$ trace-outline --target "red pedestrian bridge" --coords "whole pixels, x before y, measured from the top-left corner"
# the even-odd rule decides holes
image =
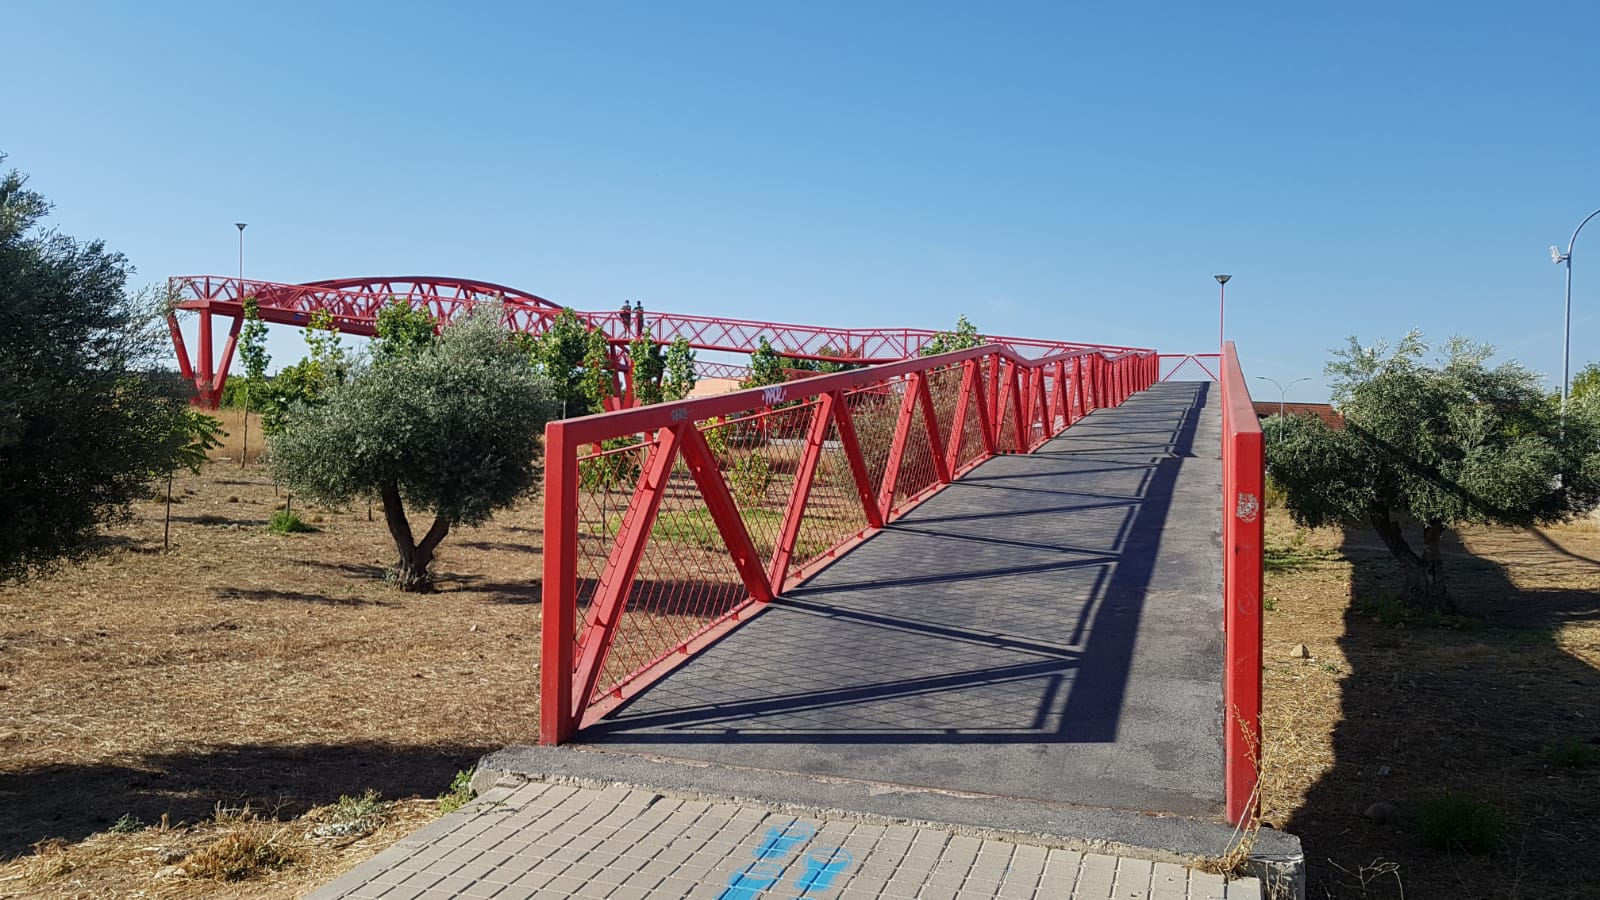
[[[540,741],[842,778],[1243,821],[1256,811],[1261,683],[1262,438],[1233,344],[1214,354],[1161,354],[1150,348],[995,336],[982,347],[920,357],[937,332],[915,329],[846,329],[649,312],[646,326],[657,342],[683,337],[699,349],[749,354],[765,337],[780,354],[799,359],[844,359],[865,367],[757,388],[552,422],[546,427]],[[194,275],[170,280],[176,309],[200,315],[197,355],[191,360],[175,316],[170,323],[182,371],[204,406],[221,400],[246,297],[255,297],[264,321],[300,326],[325,309],[341,332],[371,336],[379,307],[398,298],[446,321],[481,302],[499,302],[508,328],[538,334],[562,308],[547,299],[484,281],[420,277],[335,280],[294,285]],[[619,311],[578,313],[611,340],[614,370],[629,399],[627,347],[640,323]],[[228,322],[220,356],[214,347],[215,316]],[[702,374],[738,375],[735,363]]]

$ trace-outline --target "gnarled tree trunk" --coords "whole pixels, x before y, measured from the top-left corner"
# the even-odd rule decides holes
[[[1444,530],[1443,523],[1425,523],[1423,529],[1423,554],[1417,554],[1406,540],[1401,527],[1384,512],[1373,512],[1368,515],[1370,522],[1401,567],[1405,582],[1405,593],[1401,596],[1406,606],[1417,612],[1450,613],[1455,611],[1454,601],[1449,597],[1442,575],[1440,543]]]
[[[386,523],[396,546],[399,558],[394,574],[395,583],[402,591],[423,592],[431,591],[433,584],[430,568],[436,548],[448,532],[449,522],[441,516],[437,516],[429,530],[420,542],[414,539],[396,484],[390,483],[383,486],[380,492]]]

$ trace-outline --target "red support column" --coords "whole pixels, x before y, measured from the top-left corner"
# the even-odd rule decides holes
[[[938,431],[938,425],[928,379],[923,373],[914,376],[917,383],[917,393],[923,413],[924,424],[929,444],[930,453],[935,469],[936,476],[941,484],[948,484],[951,480],[951,467],[947,465],[943,454],[939,452],[943,442]]]
[[[846,454],[868,526],[872,528],[882,528],[884,524],[883,515],[872,492],[870,479],[848,405],[842,391],[834,391],[835,403],[835,418],[838,424],[841,443]]]
[[[891,516],[894,493],[910,429],[910,424],[915,406],[921,372],[907,375],[903,397],[878,497],[878,504],[885,522]]]
[[[960,452],[963,441],[966,422],[972,398],[973,383],[977,375],[975,361],[970,360],[963,364],[963,376],[952,421],[951,430],[945,451],[946,467],[949,472],[955,472],[961,465]]]
[[[822,394],[815,407],[793,487],[768,572],[768,579],[774,591],[781,593],[784,586],[788,567],[803,519],[807,502],[833,413],[835,394]]]
[[[1027,435],[1031,430],[1025,419],[1019,367],[1016,363],[1008,361],[1008,374],[1007,381],[1016,437],[1016,450],[1020,453],[1026,453],[1028,449]]]
[[[237,338],[244,320],[242,314],[233,318],[228,335],[225,341],[221,359],[215,378],[215,401],[212,408],[218,408],[221,402],[232,359],[236,348]]]
[[[212,315],[209,309],[201,309],[199,317],[199,339],[196,386],[201,405],[211,409],[216,409],[221,398],[214,396],[213,368]]]
[[[166,318],[174,345],[181,377],[194,387],[195,377],[182,334],[180,325],[174,313],[169,312]]]
[[[578,488],[576,449],[567,442],[564,426],[559,421],[546,424],[543,579],[541,609],[541,673],[540,743],[557,745],[572,738],[578,724],[572,695],[577,577],[577,522]]]
[[[989,394],[991,391],[985,389],[985,380],[978,360],[972,360],[974,397],[979,418],[980,433],[985,458],[995,455],[997,442],[996,431],[991,428],[992,417],[989,411],[991,406]]]
[[[690,421],[679,426],[682,452],[700,490],[702,497],[750,596],[760,604],[773,600],[775,589],[762,569],[760,558],[713,454],[700,431]]]

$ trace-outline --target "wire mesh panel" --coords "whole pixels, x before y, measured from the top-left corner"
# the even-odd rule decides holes
[[[805,576],[992,453],[1036,446],[1067,426],[1069,417],[1058,413],[1065,359],[1077,366],[1087,350],[1027,361],[1004,348],[991,346],[826,375],[714,397],[634,408],[547,425],[546,524],[541,740],[561,742],[758,609],[794,579]],[[1156,372],[1153,365],[1126,370]]]

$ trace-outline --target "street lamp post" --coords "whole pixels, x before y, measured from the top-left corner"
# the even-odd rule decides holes
[[[1269,377],[1257,375],[1256,379],[1269,381],[1280,389],[1280,403],[1278,437],[1281,443],[1285,421],[1285,404],[1287,387],[1291,387],[1302,381],[1311,380],[1310,376],[1302,377],[1290,382],[1286,387]]]
[[[1225,286],[1232,276],[1228,274],[1219,274],[1214,276],[1219,285],[1219,355],[1222,351],[1222,348],[1225,342],[1224,333],[1225,299]]]
[[[1572,250],[1577,236],[1588,222],[1600,214],[1600,210],[1596,210],[1583,219],[1573,233],[1565,253],[1561,253],[1557,246],[1551,245],[1550,250],[1553,264],[1565,264],[1566,272],[1563,354],[1563,378],[1561,396],[1560,417],[1563,433],[1568,398],[1570,365],[1569,361],[1570,339],[1571,289],[1572,280],[1571,267]]]
[[[241,303],[243,299],[242,293],[243,289],[242,281],[243,243],[243,234],[248,223],[236,222],[235,225],[238,230],[239,240],[238,267],[238,275],[240,282],[239,290],[241,291],[240,299]]]

